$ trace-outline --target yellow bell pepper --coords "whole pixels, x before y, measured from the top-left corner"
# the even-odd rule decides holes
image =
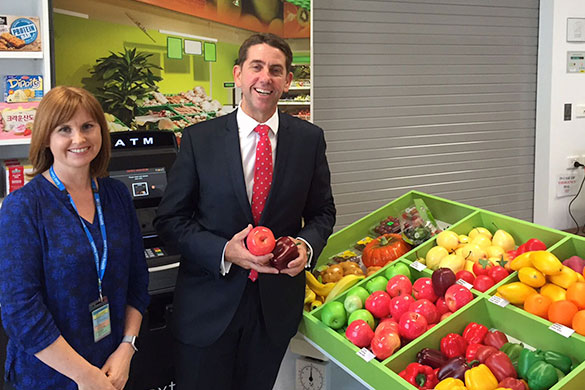
[[[556,275],[561,273],[563,265],[559,259],[553,254],[549,252],[545,251],[534,251],[531,257],[531,260],[534,267],[546,275]]]
[[[548,276],[548,280],[552,283],[566,289],[578,281],[578,276],[577,278],[578,273],[569,267],[562,265],[562,271],[560,274]]]
[[[464,382],[459,379],[451,378],[446,378],[440,382],[435,386],[434,390],[467,390],[467,389],[464,384]]]
[[[514,258],[510,263],[510,268],[515,271],[517,271],[522,268],[532,266],[532,262],[531,257],[534,252],[530,251],[532,252],[526,252]]]
[[[501,286],[497,288],[497,292],[505,299],[511,303],[518,305],[523,304],[527,297],[538,292],[535,289],[521,282],[513,282]]]
[[[513,389],[507,388],[498,387],[498,388],[494,390],[511,390]]]
[[[548,297],[555,301],[565,300],[566,298],[566,290],[556,285],[551,283],[546,284],[540,288],[540,294]]]
[[[470,369],[465,372],[465,384],[468,390],[495,390],[498,386],[498,382],[496,378],[493,374],[485,364],[481,364],[478,366]]]
[[[533,267],[522,267],[518,272],[518,277],[521,282],[529,286],[537,288],[542,286],[546,283],[546,279],[544,275],[539,271]]]

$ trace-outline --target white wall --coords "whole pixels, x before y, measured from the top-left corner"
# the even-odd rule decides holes
[[[585,118],[576,118],[573,112],[571,121],[563,121],[564,104],[568,103],[577,104],[585,104],[585,73],[577,74],[566,74],[566,63],[567,51],[585,51],[585,43],[570,43],[566,41],[567,17],[576,17],[585,18],[585,0],[541,0],[540,9],[537,106],[535,166],[534,213],[534,223],[560,229],[572,228],[575,226],[568,213],[568,205],[573,196],[556,198],[556,183],[558,174],[571,173],[567,168],[567,156],[585,156]],[[580,225],[585,224],[585,194],[582,193],[572,205],[572,212]],[[579,173],[582,177],[584,171],[580,168]]]

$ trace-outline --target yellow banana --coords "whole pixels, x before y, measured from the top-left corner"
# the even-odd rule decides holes
[[[327,296],[325,303],[332,301],[336,297],[354,285],[360,280],[364,279],[364,275],[347,275],[337,282],[331,291]]]
[[[320,300],[316,300],[312,302],[311,305],[310,309],[311,311],[315,309],[323,304]]]
[[[306,275],[306,282],[310,289],[314,291],[317,295],[326,296],[329,294],[336,284],[331,282],[324,284],[318,281],[312,273],[308,271],[305,271]]]
[[[304,304],[310,304],[315,301],[316,297],[316,295],[314,291],[312,290],[307,286],[306,285]]]

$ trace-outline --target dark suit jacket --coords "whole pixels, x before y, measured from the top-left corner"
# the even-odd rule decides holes
[[[175,292],[173,323],[172,327],[175,337],[183,343],[202,347],[213,343],[224,331],[233,317],[247,282],[249,271],[234,264],[225,277],[219,273],[223,249],[227,241],[249,224],[254,224],[244,180],[236,114],[234,113],[189,127],[184,130],[178,157],[170,173],[168,185],[158,210],[155,226],[163,240],[178,247],[182,257]],[[270,228],[276,237],[284,236],[301,237],[312,245],[314,262],[323,249],[335,223],[335,211],[330,182],[330,173],[325,154],[326,146],[322,129],[310,123],[279,112],[279,127],[272,187],[259,224]],[[304,293],[305,275],[303,271],[298,276],[260,274],[257,281],[268,334],[275,341],[286,342],[295,334],[302,315]]]

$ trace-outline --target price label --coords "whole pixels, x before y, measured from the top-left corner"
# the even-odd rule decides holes
[[[551,330],[567,338],[571,337],[571,335],[575,332],[573,329],[558,323],[554,323],[548,328]]]
[[[473,286],[473,285],[462,279],[458,279],[456,282],[456,284],[460,285],[470,290]]]
[[[410,266],[411,267],[420,272],[427,268],[426,265],[423,264],[418,261],[415,261],[411,263]]]
[[[491,302],[501,307],[506,307],[509,303],[510,302],[505,299],[497,296],[493,296],[489,298],[489,302]]]
[[[368,362],[375,358],[375,355],[368,349],[364,347],[357,352],[357,355],[367,362]]]

